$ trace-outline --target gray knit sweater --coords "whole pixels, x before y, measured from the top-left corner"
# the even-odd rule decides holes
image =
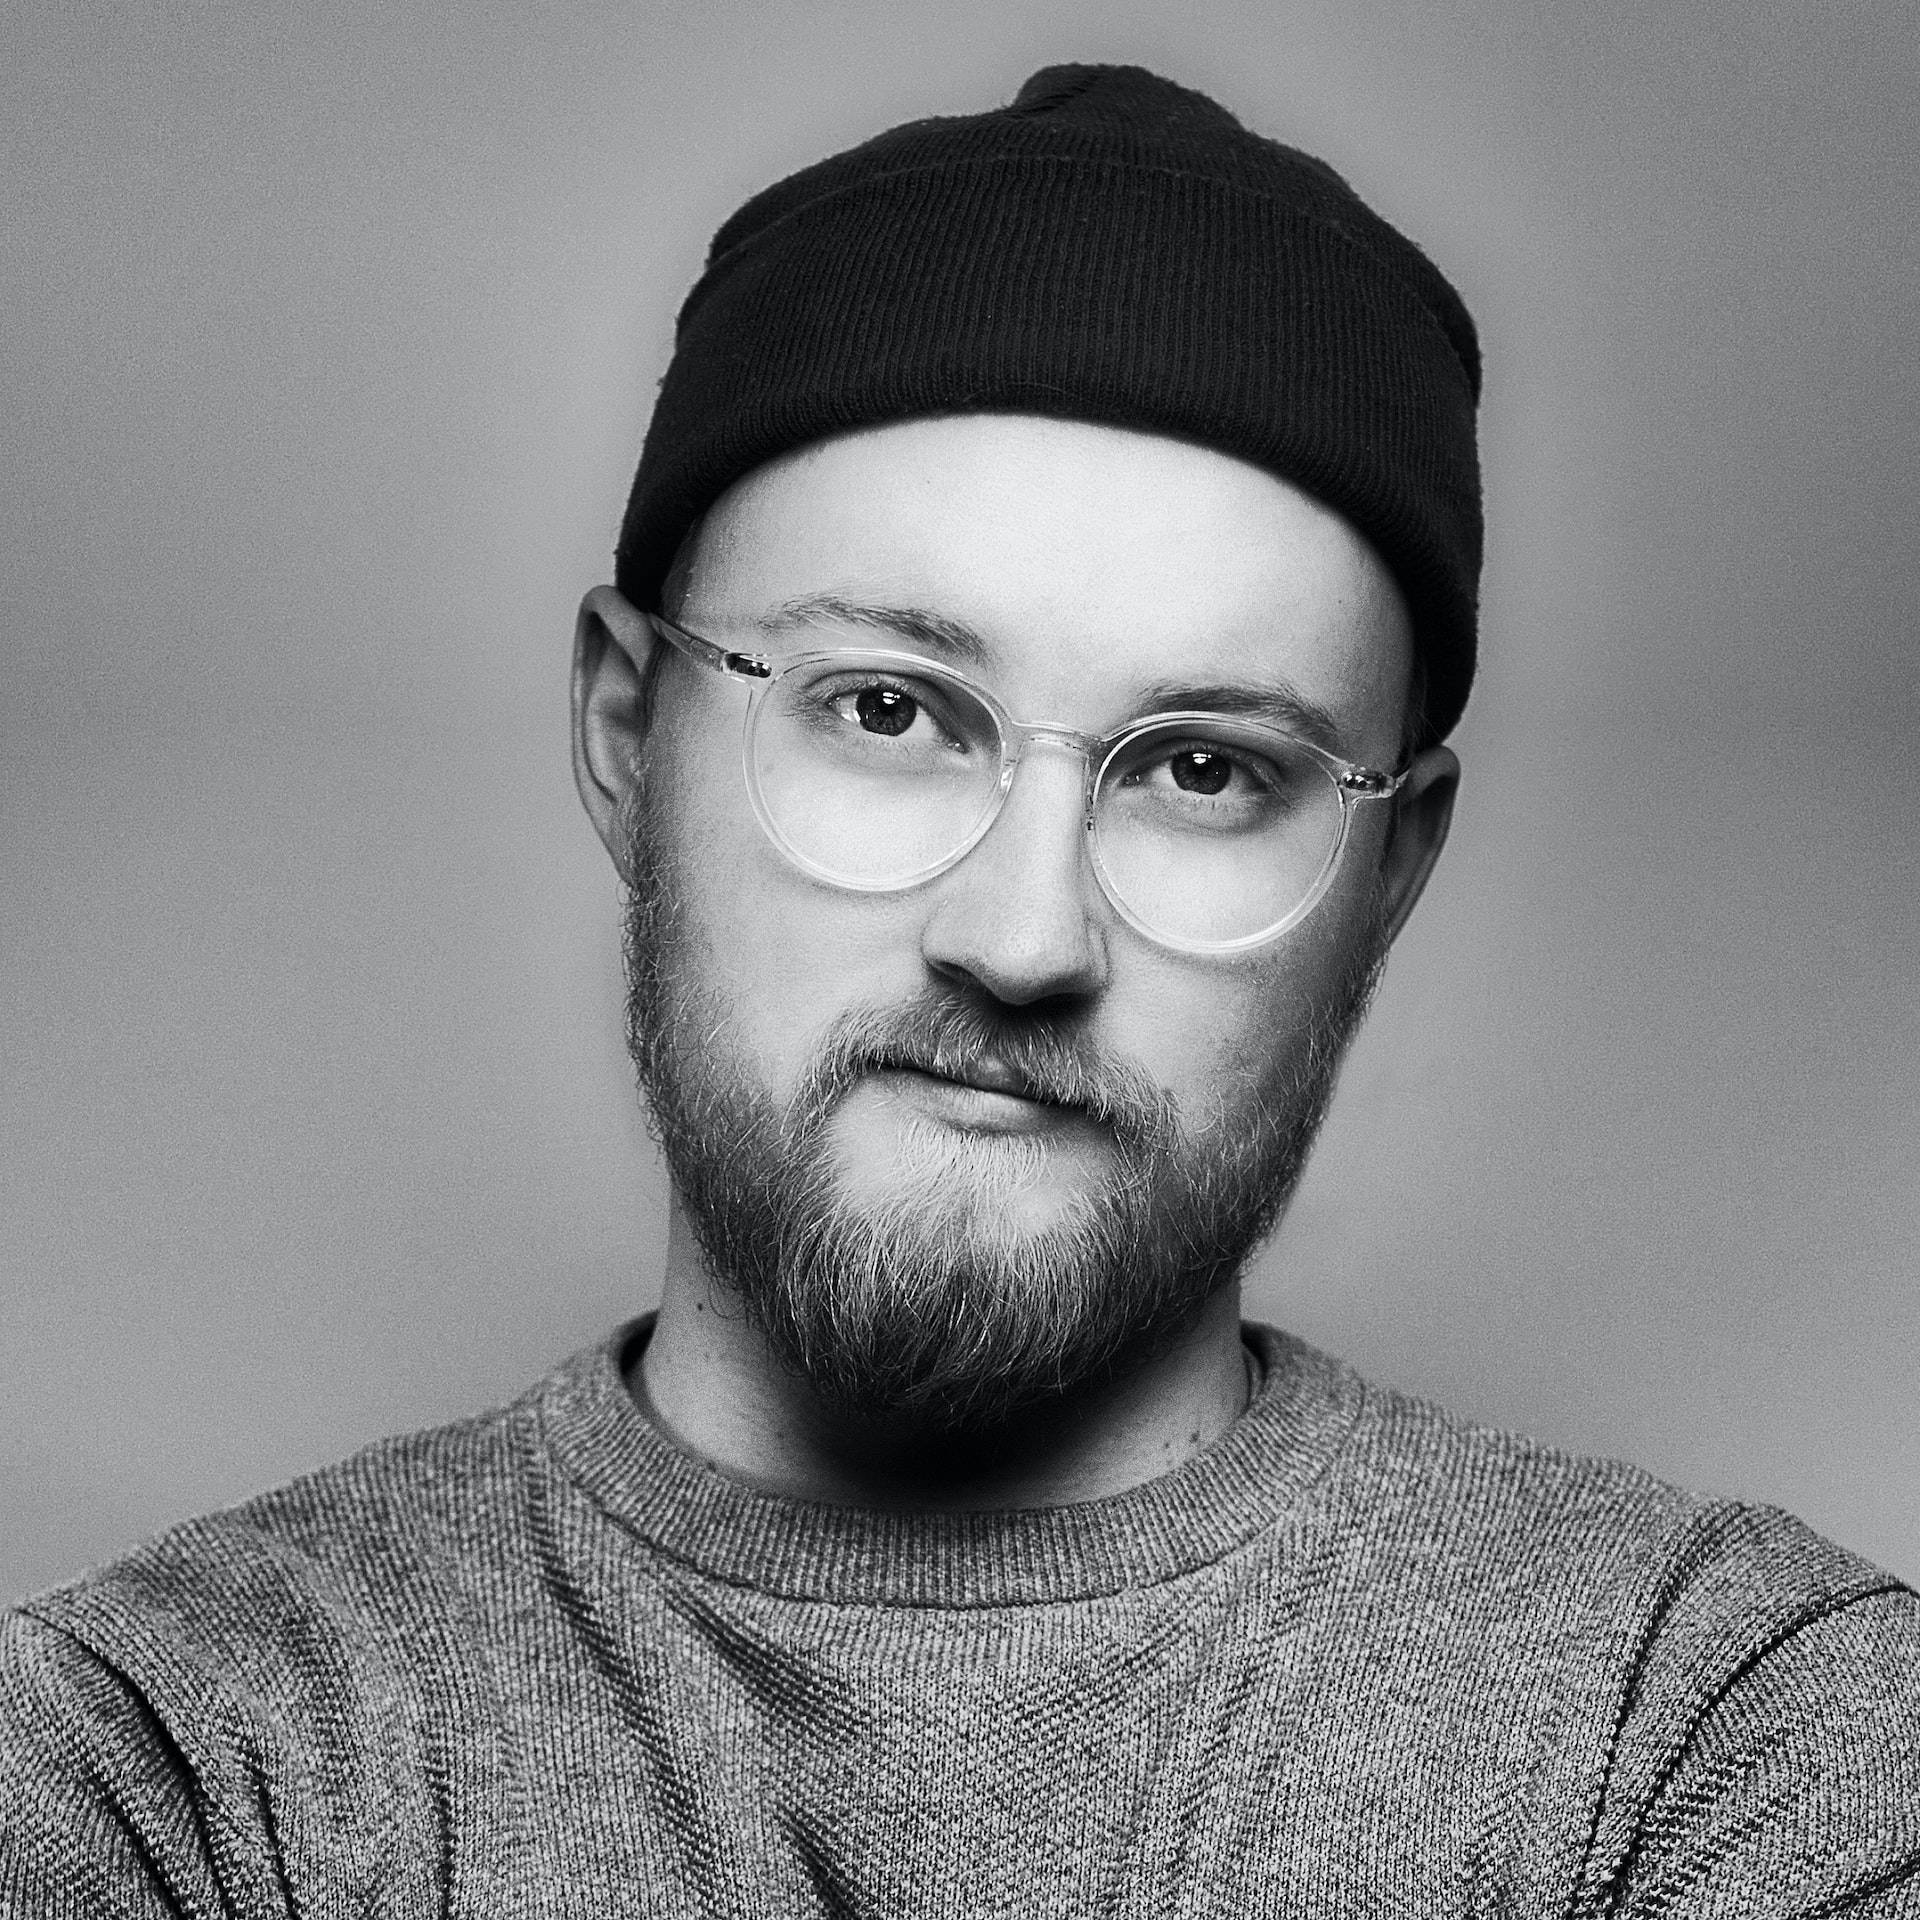
[[[822,1508],[755,1495],[673,1450],[639,1416],[622,1388],[618,1343],[580,1357],[504,1412],[374,1449],[282,1491],[176,1530],[126,1561],[18,1610],[0,1636],[0,1913],[11,1916],[1253,1916],[1920,1915],[1920,1598],[1781,1515],[1682,1495],[1640,1474],[1464,1427],[1266,1329],[1248,1330],[1266,1375],[1250,1411],[1212,1448],[1160,1481],[1088,1506],[955,1517]]]

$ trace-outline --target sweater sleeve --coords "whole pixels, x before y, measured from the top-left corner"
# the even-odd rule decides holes
[[[21,1613],[0,1616],[0,1920],[213,1920],[232,1911],[221,1895],[197,1794],[156,1716],[132,1685],[64,1632]]]
[[[1667,1747],[1670,1757],[1648,1778],[1616,1858],[1611,1911],[1640,1920],[1743,1913],[1795,1916],[1795,1920],[1920,1920],[1920,1597],[1889,1582],[1876,1590],[1829,1598],[1762,1640],[1717,1680]]]

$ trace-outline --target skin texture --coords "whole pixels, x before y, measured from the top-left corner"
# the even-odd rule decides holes
[[[688,568],[679,618],[697,631],[751,649],[805,643],[764,631],[773,609],[811,596],[929,611],[977,631],[990,657],[973,668],[1019,716],[1101,733],[1166,702],[1144,691],[1165,681],[1284,687],[1326,711],[1345,757],[1381,767],[1397,764],[1412,653],[1405,610],[1384,565],[1346,523],[1281,480],[1226,455],[1157,436],[1023,416],[987,415],[894,424],[822,443],[748,474],[708,513]],[[734,1043],[775,1101],[790,1100],[832,1019],[853,1007],[898,1005],[937,985],[1008,1008],[1047,1009],[1147,1076],[1197,1129],[1251,1062],[1295,1044],[1382,921],[1390,939],[1410,911],[1444,842],[1459,766],[1443,746],[1421,753],[1397,802],[1361,807],[1332,887],[1304,923],[1268,947],[1229,957],[1182,956],[1145,940],[1112,911],[1085,861],[1080,761],[1053,750],[1030,754],[992,831],[956,868],[904,894],[855,894],[822,886],[790,866],[760,831],[739,772],[743,691],[665,651],[615,590],[601,587],[581,607],[575,664],[576,774],[586,808],[624,874],[624,813],[641,766],[673,796],[690,942],[705,990],[728,1011]],[[968,1507],[1045,1504],[1102,1497],[1170,1469],[1230,1425],[1248,1393],[1236,1288],[1222,1288],[1192,1326],[1122,1378],[1077,1390],[963,1450],[829,1412],[775,1359],[705,1264],[676,1200],[657,1327],[632,1384],[642,1407],[679,1443],[734,1477],[791,1496],[858,1503]],[[1083,1121],[1000,1094],[892,1074],[858,1083],[833,1114],[831,1139],[848,1194],[878,1200],[909,1176],[930,1126],[963,1155],[1014,1237],[1060,1217],[1099,1182],[1111,1144]],[[1045,1164],[1009,1204],[996,1172],[1002,1134],[1041,1144]]]

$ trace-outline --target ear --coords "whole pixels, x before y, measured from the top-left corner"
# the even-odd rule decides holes
[[[644,617],[612,586],[597,586],[584,597],[577,619],[571,683],[573,764],[577,789],[590,819],[624,879],[629,881],[621,813],[637,779],[649,718],[652,676],[660,643]]]
[[[1407,778],[1393,800],[1394,819],[1380,862],[1388,940],[1396,938],[1416,905],[1447,838],[1460,776],[1460,762],[1450,747],[1434,746],[1417,755],[1408,767]]]

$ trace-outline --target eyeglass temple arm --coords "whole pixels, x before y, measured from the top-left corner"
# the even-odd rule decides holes
[[[1342,790],[1356,799],[1386,799],[1396,795],[1408,778],[1408,772],[1404,770],[1396,774],[1361,765],[1342,763],[1336,766],[1335,779]]]
[[[711,641],[677,626],[659,614],[648,613],[644,617],[657,634],[694,662],[715,672],[738,678],[763,681],[772,675],[771,663],[762,656],[728,650]]]

